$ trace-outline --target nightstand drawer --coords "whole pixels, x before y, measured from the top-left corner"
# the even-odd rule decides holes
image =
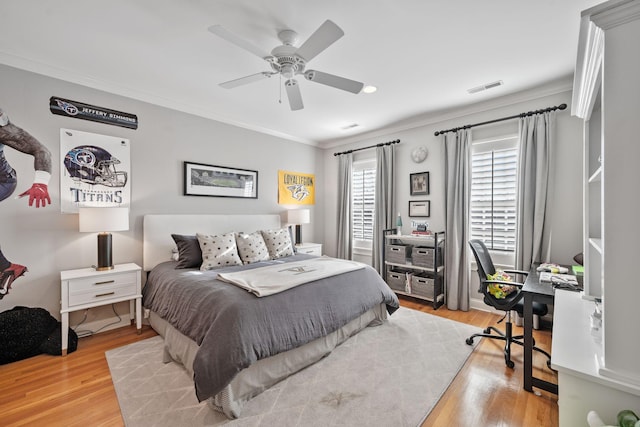
[[[78,278],[69,280],[69,293],[72,294],[87,291],[92,291],[115,286],[136,284],[137,280],[137,273],[133,272],[125,273],[104,275],[100,275],[89,277]]]
[[[69,306],[91,303],[105,300],[123,297],[129,295],[135,295],[137,290],[137,273],[131,272],[127,273],[102,275],[72,279],[68,281],[68,302]]]
[[[296,247],[297,253],[301,254],[305,254],[317,256],[321,256],[322,254],[322,244],[312,243],[301,243],[303,244],[296,245]]]
[[[136,281],[129,283],[123,283],[116,285],[100,287],[96,286],[92,289],[80,291],[69,291],[69,307],[73,306],[90,303],[98,302],[104,300],[114,299],[136,294],[137,286]]]

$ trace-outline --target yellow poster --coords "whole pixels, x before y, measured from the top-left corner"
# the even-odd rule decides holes
[[[315,178],[314,174],[308,174],[278,170],[278,204],[305,205],[311,205],[315,204]]]

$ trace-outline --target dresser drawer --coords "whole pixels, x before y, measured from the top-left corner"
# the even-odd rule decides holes
[[[73,279],[68,281],[68,302],[69,306],[91,303],[133,295],[137,294],[137,273],[134,272],[130,273],[125,273]]]

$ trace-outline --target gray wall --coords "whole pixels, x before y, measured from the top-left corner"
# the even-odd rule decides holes
[[[33,157],[5,147],[6,157],[18,173],[18,187],[13,195],[0,203],[0,248],[10,261],[28,266],[29,273],[14,282],[11,292],[0,301],[0,312],[18,305],[43,307],[59,318],[60,302],[60,270],[83,268],[96,263],[96,236],[92,233],[79,233],[77,215],[60,213],[60,127],[131,139],[131,211],[129,232],[113,232],[114,263],[135,262],[142,266],[142,218],[147,213],[283,213],[289,207],[277,204],[277,171],[284,170],[316,174],[318,178],[322,176],[324,158],[318,148],[266,135],[35,74],[0,65],[0,106],[9,116],[12,122],[26,130],[48,147],[52,154],[53,168],[49,189],[53,205],[41,208],[28,207],[27,199],[15,199],[16,195],[30,187],[33,181]],[[183,160],[255,170],[259,172],[258,199],[244,199],[183,196]],[[52,95],[135,114],[139,120],[139,129],[133,130],[50,114],[48,103]],[[316,182],[316,206],[311,206],[311,224],[304,226],[303,233],[306,241],[317,241],[323,234],[323,225],[318,208],[325,196],[322,179]],[[90,310],[88,322],[99,320],[95,328],[114,320],[110,308]],[[128,313],[128,303],[117,305],[118,313]],[[83,313],[73,313],[71,319],[72,325],[78,322]]]
[[[408,201],[418,199],[409,195],[409,173],[430,171],[431,230],[444,229],[443,154],[440,137],[433,136],[434,131],[509,115],[570,101],[571,94],[567,92],[466,115],[449,114],[448,119],[324,150],[247,130],[1,65],[0,94],[2,107],[14,123],[30,132],[51,150],[54,162],[50,191],[53,204],[45,208],[29,208],[25,199],[9,198],[0,203],[0,247],[10,261],[28,266],[29,272],[14,283],[10,294],[0,301],[0,312],[18,305],[43,307],[59,318],[60,285],[59,270],[87,267],[96,262],[95,234],[78,232],[77,215],[60,213],[59,186],[60,165],[59,128],[67,128],[131,139],[131,200],[130,231],[114,233],[114,263],[142,262],[142,217],[149,213],[282,213],[289,207],[277,204],[277,171],[281,169],[316,174],[316,205],[311,207],[311,224],[303,226],[304,240],[324,243],[323,252],[335,256],[337,164],[334,152],[400,138],[403,142],[397,146],[397,208],[408,225]],[[570,263],[572,256],[581,251],[582,195],[580,191],[582,167],[582,130],[580,121],[565,111],[558,114],[553,173],[550,217],[552,258],[555,262]],[[186,197],[182,195],[182,164],[184,160],[257,170],[259,174],[259,196],[257,200],[204,197]],[[136,114],[141,122],[137,131],[54,115],[49,112],[48,101],[52,95]],[[33,157],[5,148],[5,154],[20,176],[16,195],[30,187],[33,177]],[[114,320],[109,307],[89,311],[88,323],[93,330]],[[506,127],[517,132],[517,122],[475,129],[474,137],[481,138],[504,134]],[[430,150],[427,160],[419,165],[410,160],[411,149],[423,144]],[[119,314],[127,314],[128,303],[117,305]],[[82,312],[71,315],[72,326],[81,320]]]
[[[409,226],[408,201],[426,199],[431,201],[431,215],[428,219],[431,231],[444,231],[444,153],[440,136],[436,137],[433,132],[462,125],[482,122],[564,103],[571,105],[571,91],[537,98],[524,102],[514,102],[499,108],[490,109],[477,113],[454,117],[444,121],[435,121],[420,127],[394,132],[325,150],[324,186],[327,190],[327,196],[322,206],[326,220],[324,234],[324,252],[329,255],[336,255],[336,220],[337,198],[332,190],[337,188],[337,172],[338,160],[332,153],[398,139],[402,142],[396,146],[396,205],[403,218],[403,224]],[[551,248],[551,258],[554,262],[571,264],[573,256],[582,251],[582,126],[580,119],[570,116],[569,109],[557,113],[556,143],[552,149],[552,167],[550,191],[550,215],[547,219],[550,229],[547,239]],[[518,120],[512,120],[473,129],[473,138],[477,140],[518,132]],[[426,197],[409,196],[409,173],[430,171],[430,195]],[[410,154],[413,149],[422,145],[426,146],[429,154],[424,162],[417,164],[411,160]],[[477,278],[472,276],[471,293],[472,307],[486,308],[480,298],[476,298]],[[508,260],[497,260],[503,265]]]

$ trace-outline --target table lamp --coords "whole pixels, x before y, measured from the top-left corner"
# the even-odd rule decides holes
[[[289,210],[287,213],[287,223],[295,226],[296,234],[295,238],[296,240],[295,244],[298,245],[302,243],[301,230],[301,224],[306,224],[310,223],[310,211],[307,209],[297,209],[295,210]]]
[[[79,232],[98,232],[97,243],[98,262],[95,268],[100,271],[113,269],[112,256],[112,235],[107,232],[114,231],[125,231],[129,229],[129,207],[86,208],[82,207],[79,210]]]

